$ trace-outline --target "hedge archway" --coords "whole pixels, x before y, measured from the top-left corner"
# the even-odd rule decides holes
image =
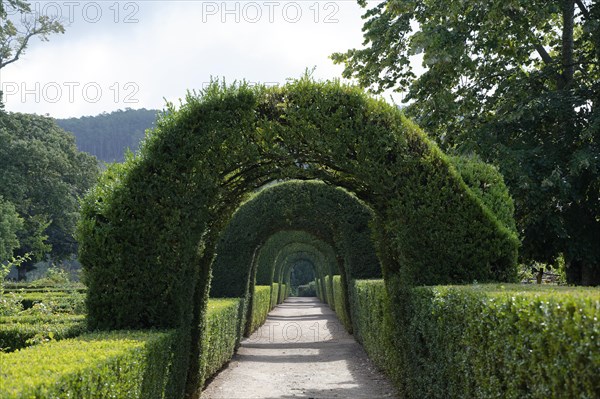
[[[281,256],[282,252],[289,248],[301,244],[306,245],[316,258],[317,267],[317,274],[322,275],[338,271],[335,252],[331,245],[304,231],[299,231],[295,230],[291,231],[285,230],[274,234],[269,238],[261,248],[256,259],[256,285],[267,285],[276,280],[278,275],[276,267],[278,261]]]
[[[348,279],[380,276],[380,268],[371,239],[369,224],[372,218],[372,212],[360,201],[345,190],[315,181],[289,181],[265,188],[256,194],[238,209],[227,226],[218,244],[216,257],[212,269],[211,296],[246,297],[254,282],[253,274],[258,272],[252,268],[261,248],[270,236],[282,230],[302,230],[329,244],[340,258],[338,274],[346,274]]]
[[[111,166],[83,202],[79,229],[80,255],[88,285],[88,321],[92,328],[109,329],[132,328],[177,328],[181,335],[174,361],[178,368],[171,392],[177,398],[187,377],[188,389],[193,389],[196,353],[189,349],[198,341],[208,289],[210,270],[219,234],[246,195],[269,182],[287,178],[316,179],[350,190],[374,211],[376,244],[386,284],[434,284],[514,280],[516,272],[517,235],[478,191],[468,187],[453,162],[395,107],[365,94],[362,90],[335,82],[315,82],[305,78],[277,87],[213,84],[200,94],[189,94],[179,109],[171,106],[145,140],[138,156],[128,158],[124,164]]]

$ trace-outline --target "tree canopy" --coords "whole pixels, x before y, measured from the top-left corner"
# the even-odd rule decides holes
[[[445,150],[461,154],[474,153],[499,166],[515,199],[518,227],[523,240],[523,258],[551,262],[561,252],[568,262],[569,280],[574,283],[600,284],[600,194],[600,111],[598,105],[600,94],[600,3],[596,0],[524,1],[516,0],[469,1],[429,0],[386,0],[369,9],[364,16],[364,48],[333,54],[334,62],[345,64],[344,77],[355,77],[361,85],[377,92],[389,89],[406,92],[407,111]],[[411,56],[422,55],[425,72],[417,77],[411,66]],[[367,1],[359,0],[362,6],[367,8]]]
[[[0,197],[0,263],[10,259],[13,254],[13,250],[19,246],[19,241],[17,235],[18,231],[22,228],[23,222],[12,203],[4,201],[2,197]]]
[[[79,208],[78,200],[95,182],[98,172],[97,162],[95,158],[76,149],[73,137],[58,127],[52,119],[34,115],[0,112],[0,171],[0,196],[12,203],[14,208],[23,221],[23,228],[18,230],[18,254],[32,253],[34,262],[47,254],[60,259],[77,251],[73,235],[78,216]]]

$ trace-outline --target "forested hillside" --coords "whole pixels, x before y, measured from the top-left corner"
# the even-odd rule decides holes
[[[105,113],[95,116],[84,116],[79,118],[57,119],[57,124],[65,130],[74,134],[78,149],[95,155],[99,160],[107,162],[120,162],[124,160],[124,153],[128,148],[135,152],[144,136],[145,130],[153,126],[158,110],[137,109],[126,109],[109,113]]]

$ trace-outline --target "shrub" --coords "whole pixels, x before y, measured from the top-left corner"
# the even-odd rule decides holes
[[[313,297],[317,296],[316,290],[316,286],[315,281],[313,281],[308,284],[298,286],[297,290],[299,298],[300,297]]]
[[[0,376],[0,396],[4,399],[44,398],[62,398],[95,399],[99,398],[140,399],[162,399],[168,376],[172,338],[172,334],[168,332],[133,331],[129,332],[117,332],[89,334],[79,337],[32,347],[8,354],[0,353],[0,362],[2,369]]]
[[[80,314],[85,313],[85,294],[80,292],[74,292],[54,291],[52,292],[25,292],[19,295],[21,302],[26,313],[30,313],[34,314],[38,313],[49,314],[61,313]]]
[[[346,309],[346,301],[344,295],[344,289],[343,291],[341,276],[335,275],[333,278],[332,282],[334,301],[334,309],[339,319],[342,323],[347,331],[352,332],[352,326],[350,318],[348,313],[348,309]]]
[[[325,295],[326,301],[333,310],[335,310],[335,300],[333,292],[333,288],[332,277],[328,275],[324,277],[324,281]]]
[[[201,386],[204,381],[212,376],[226,364],[232,357],[239,342],[239,335],[241,319],[241,311],[243,303],[242,299],[233,298],[229,299],[210,299],[208,303],[207,310],[205,337],[205,341],[203,357],[201,364],[203,364],[203,374],[200,383]]]
[[[254,293],[252,297],[252,301],[250,313],[248,319],[249,321],[246,333],[248,336],[251,334],[266,321],[267,316],[270,310],[271,302],[271,286],[257,286],[254,287]]]
[[[75,337],[80,335],[86,331],[86,322],[82,319],[75,320],[71,319],[61,320],[57,318],[45,320],[33,321],[35,317],[25,319],[19,321],[20,317],[16,317],[12,323],[0,323],[0,351],[9,352],[29,346],[41,343]]]
[[[372,359],[387,372],[400,391],[400,396],[408,398],[435,398],[458,397],[481,398],[585,398],[600,397],[600,387],[597,383],[597,373],[600,367],[600,340],[597,320],[600,316],[600,291],[594,290],[542,287],[526,288],[516,285],[501,286],[493,285],[423,287],[411,289],[388,286],[394,294],[388,300],[383,282],[357,281],[354,286],[354,292],[357,335]]]
[[[287,296],[287,293],[288,285],[281,283],[280,286],[278,299],[277,303],[279,304],[283,303]]]
[[[278,302],[280,285],[279,283],[272,283],[271,298],[270,310],[271,309],[272,309],[276,306]]]
[[[323,295],[322,288],[321,290],[322,284],[321,279],[317,278],[315,282],[316,282],[316,287],[317,295],[321,302],[325,302],[325,296]]]

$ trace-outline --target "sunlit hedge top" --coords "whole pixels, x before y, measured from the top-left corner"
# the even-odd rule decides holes
[[[213,84],[200,94],[189,94],[179,109],[170,108],[144,142],[139,156],[129,158],[124,164],[110,167],[83,202],[81,223],[79,227],[80,257],[85,269],[88,286],[89,321],[93,327],[110,328],[188,325],[193,304],[191,300],[196,289],[205,290],[205,273],[199,273],[199,260],[205,249],[211,252],[216,235],[248,193],[270,181],[289,178],[317,179],[348,189],[374,211],[376,246],[386,279],[393,278],[404,284],[437,284],[477,281],[510,280],[514,278],[518,241],[513,231],[465,182],[450,160],[412,123],[394,106],[370,97],[359,89],[336,82],[315,82],[305,78],[274,88]],[[247,276],[243,273],[235,277],[236,292],[247,283]],[[230,270],[248,270],[235,264]]]

